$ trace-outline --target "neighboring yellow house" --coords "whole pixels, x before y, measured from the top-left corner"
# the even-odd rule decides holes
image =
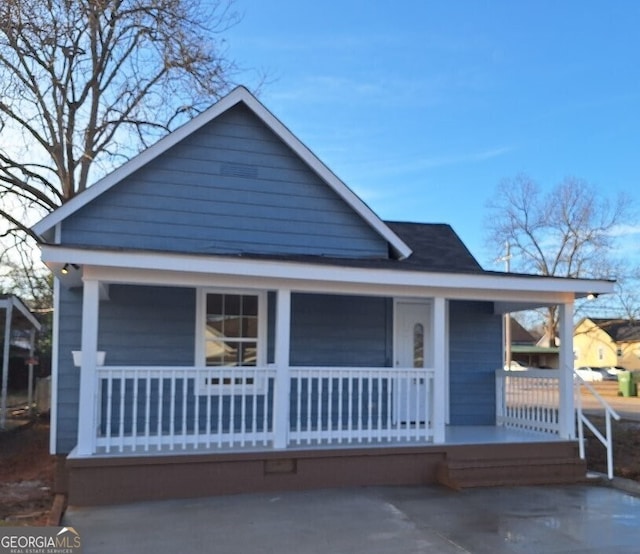
[[[585,366],[602,367],[621,366],[628,370],[640,370],[640,321],[617,319],[583,318],[576,326],[574,332],[574,361],[575,367]]]

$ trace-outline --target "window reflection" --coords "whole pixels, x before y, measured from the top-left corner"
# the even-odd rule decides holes
[[[205,346],[206,366],[255,366],[257,358],[258,318],[258,297],[254,295],[220,294],[207,294],[206,310]]]
[[[413,368],[420,368],[424,367],[424,326],[419,323],[414,324],[413,337]]]

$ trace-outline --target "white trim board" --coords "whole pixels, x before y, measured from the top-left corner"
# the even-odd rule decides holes
[[[533,301],[554,304],[593,294],[613,293],[615,283],[608,281],[526,276],[511,274],[462,274],[347,267],[343,266],[219,256],[202,256],[172,253],[101,251],[42,245],[42,260],[51,265],[73,263],[83,266],[83,278],[91,277],[107,282],[153,282],[170,285],[178,284],[208,286],[230,280],[232,286],[247,286],[253,288],[269,283],[273,286],[284,286],[300,290],[309,286],[320,290],[371,293],[378,289],[381,294],[398,294],[397,287],[415,288],[414,294],[425,295],[425,289],[448,290],[457,293],[450,298],[458,297],[483,299],[485,295],[510,307]],[[412,292],[407,290],[399,295],[408,297]]]

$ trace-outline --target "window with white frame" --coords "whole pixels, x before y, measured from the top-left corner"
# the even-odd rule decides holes
[[[258,295],[215,293],[207,293],[206,298],[205,357],[205,365],[210,366],[257,366],[258,340]]]
[[[201,365],[221,370],[211,372],[205,379],[204,384],[207,388],[223,386],[252,386],[256,384],[255,372],[244,372],[239,368],[253,368],[264,365],[262,344],[265,335],[266,319],[266,296],[258,293],[203,291],[201,298],[199,322],[200,331],[199,356]]]

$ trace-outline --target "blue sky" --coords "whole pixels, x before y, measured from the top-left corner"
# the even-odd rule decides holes
[[[299,0],[236,0],[236,8],[244,14],[243,21],[226,33],[230,56],[247,69],[239,78],[250,87],[256,85],[256,70],[264,70],[270,79],[259,94],[263,103],[384,219],[450,223],[486,269],[498,269],[484,243],[486,203],[501,180],[523,172],[548,187],[569,175],[585,179],[613,198],[621,190],[640,201],[640,3],[633,0],[605,1],[510,1],[326,0],[318,3]],[[630,235],[630,241],[640,244],[640,233]]]

